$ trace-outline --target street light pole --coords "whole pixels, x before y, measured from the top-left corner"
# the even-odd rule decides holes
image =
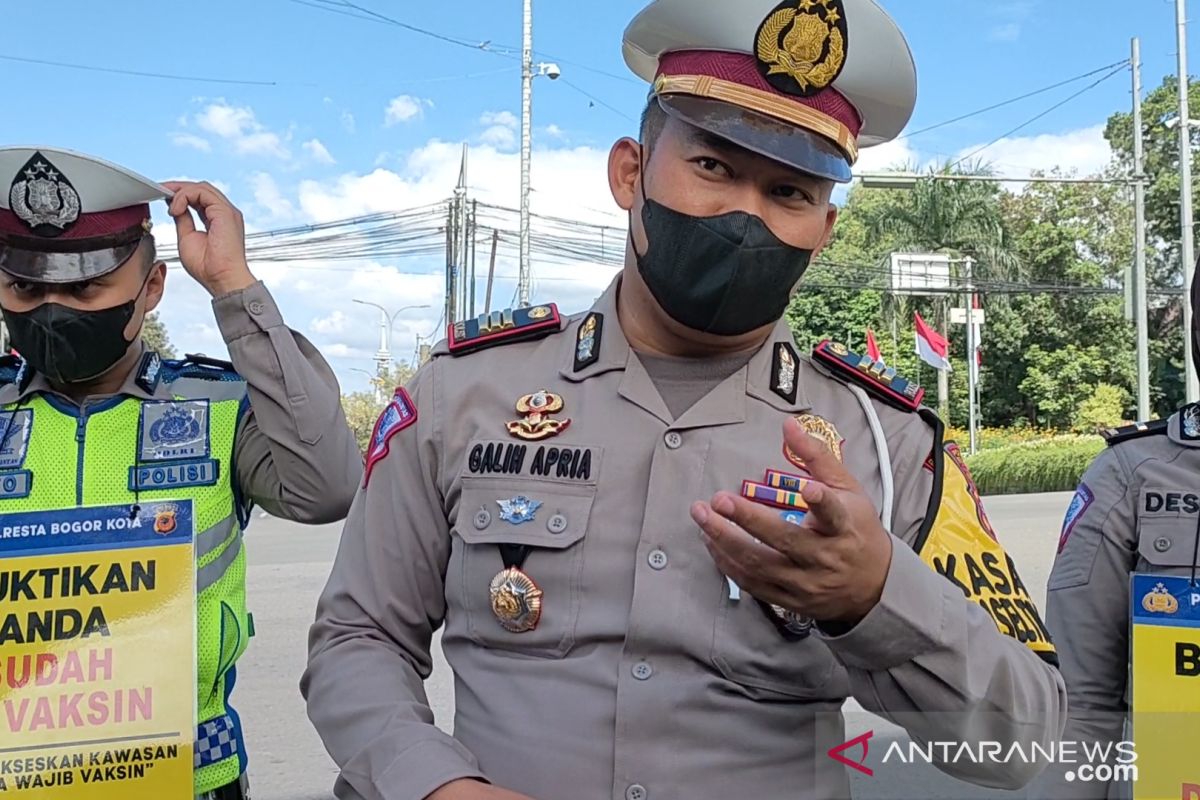
[[[965,287],[967,294],[966,307],[966,334],[967,342],[969,413],[968,423],[969,433],[969,450],[972,455],[976,454],[977,406],[976,388],[977,384],[977,350],[975,320],[973,272],[973,259],[969,256],[964,259]]]
[[[1193,363],[1191,327],[1192,323],[1192,310],[1186,296],[1193,279],[1194,269],[1194,232],[1191,130],[1189,107],[1190,80],[1187,59],[1186,0],[1176,0],[1177,48],[1178,53],[1179,131],[1181,189],[1181,256],[1184,279],[1183,326],[1184,350],[1185,398],[1190,403],[1200,399],[1200,388]]]
[[[1131,298],[1136,326],[1136,352],[1138,420],[1150,420],[1150,410],[1148,346],[1148,322],[1146,274],[1146,230],[1145,207],[1144,132],[1142,119],[1140,41],[1136,38],[1132,39],[1133,115],[1135,221],[1135,260]]]
[[[520,188],[520,239],[518,291],[519,305],[523,307],[529,305],[530,291],[530,217],[529,196],[530,190],[532,94],[533,69],[532,56],[532,0],[524,0],[522,62],[522,102]]]
[[[431,307],[427,304],[413,305],[402,307],[390,314],[385,307],[376,303],[359,299],[354,299],[355,303],[377,308],[381,313],[381,319],[380,348],[375,357],[379,375],[384,374],[389,370],[392,362],[390,341],[392,329],[398,316],[405,311],[415,309],[426,309]]]

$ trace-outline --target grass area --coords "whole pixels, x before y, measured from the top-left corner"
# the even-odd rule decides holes
[[[1104,440],[1098,436],[1059,434],[1033,438],[1008,444],[1000,444],[982,448],[974,455],[965,459],[981,494],[1014,494],[1068,491],[1074,491],[1087,467],[1105,447]],[[967,439],[955,436],[964,450]]]

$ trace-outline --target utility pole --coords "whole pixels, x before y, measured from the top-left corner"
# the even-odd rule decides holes
[[[1145,171],[1144,166],[1144,129],[1142,120],[1140,42],[1137,37],[1132,40],[1133,119],[1135,220],[1135,260],[1132,284],[1132,290],[1129,294],[1136,327],[1136,352],[1138,420],[1150,420],[1150,407],[1148,347],[1148,322],[1146,271]]]
[[[478,231],[477,230],[477,201],[472,199],[471,224],[470,255],[470,293],[469,297],[470,307],[470,315],[473,319],[476,315],[476,264]]]
[[[529,203],[530,185],[532,94],[533,68],[532,57],[532,0],[523,0],[522,97],[520,190],[520,240],[518,302],[521,307],[530,305],[530,208]]]
[[[494,229],[493,232],[487,282],[486,286],[484,315],[490,314],[491,308],[491,302],[494,279],[498,241],[498,230]]]
[[[937,369],[938,391],[938,409],[939,417],[943,420],[949,420],[949,371],[945,369]],[[942,297],[942,319],[941,332],[943,337],[948,341],[950,340],[949,302],[948,298]]]
[[[974,305],[975,296],[973,282],[973,259],[968,255],[964,260],[965,279],[967,295],[966,332],[967,342],[969,413],[969,446],[972,456],[976,451],[977,405],[976,389],[977,383],[977,349],[975,319],[976,315]]]
[[[448,205],[447,213],[446,232],[446,287],[445,294],[444,315],[447,325],[452,325],[455,320],[455,300],[454,293],[455,289],[454,272],[454,237],[455,201],[451,201]]]
[[[1200,386],[1197,382],[1192,353],[1192,311],[1187,297],[1194,275],[1194,230],[1192,168],[1191,125],[1189,110],[1189,98],[1190,82],[1187,59],[1186,0],[1176,0],[1176,9],[1179,97],[1179,126],[1181,191],[1181,257],[1184,279],[1183,321],[1185,388],[1187,403],[1200,399]]]

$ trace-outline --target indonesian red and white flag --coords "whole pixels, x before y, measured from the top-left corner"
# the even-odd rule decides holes
[[[872,330],[869,327],[866,332],[866,348],[867,354],[872,360],[882,363],[881,353]]]
[[[949,341],[928,325],[922,318],[919,313],[915,313],[916,354],[924,361],[936,369],[943,370],[950,370],[951,366],[948,359],[949,349]]]

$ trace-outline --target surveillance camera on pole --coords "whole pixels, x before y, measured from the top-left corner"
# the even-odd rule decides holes
[[[561,75],[561,68],[555,63],[548,63],[539,65],[543,74],[552,80],[557,80]]]

